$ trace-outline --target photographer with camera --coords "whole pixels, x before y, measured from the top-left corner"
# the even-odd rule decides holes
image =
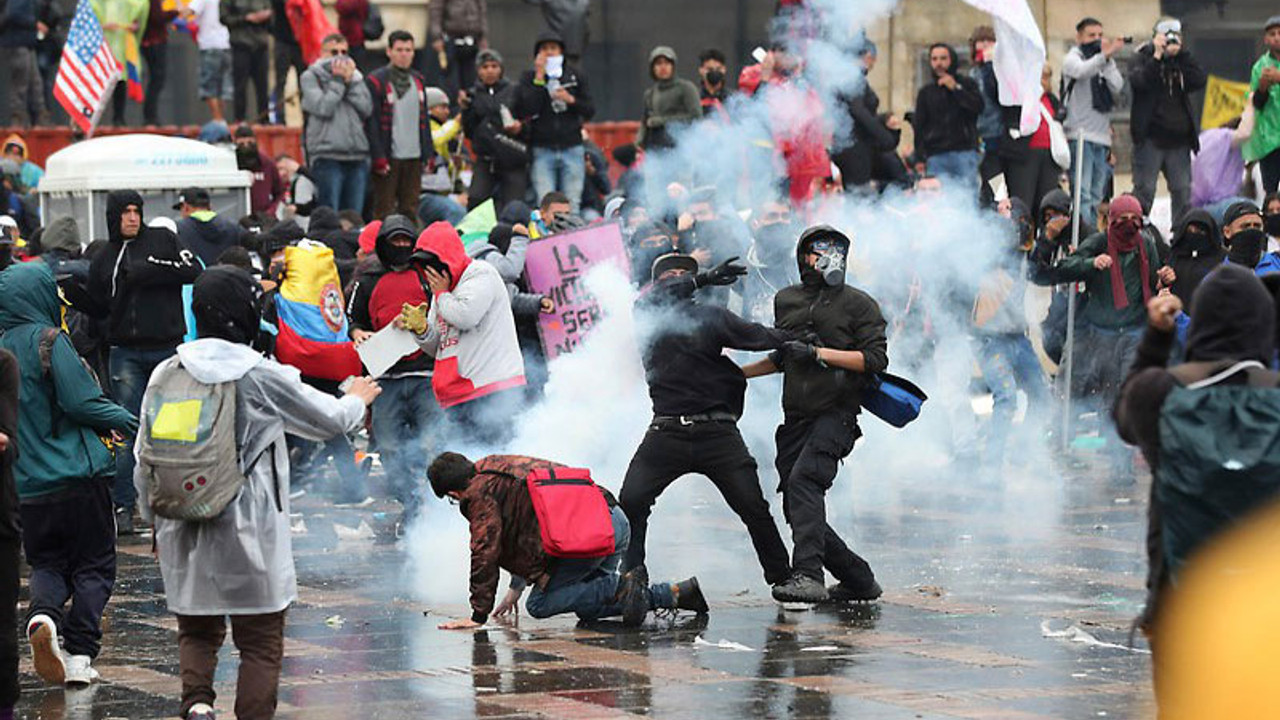
[[[1208,78],[1205,71],[1183,45],[1181,21],[1166,17],[1155,24],[1153,40],[1138,47],[1130,78],[1133,94],[1131,130],[1134,147],[1133,165],[1134,193],[1149,213],[1155,195],[1158,174],[1163,171],[1172,199],[1172,219],[1178,221],[1189,206],[1191,186],[1191,155],[1200,149],[1190,95],[1204,89]]]
[[[1069,175],[1074,195],[1078,163],[1083,163],[1082,186],[1080,194],[1080,215],[1086,228],[1096,226],[1096,208],[1102,197],[1112,169],[1107,161],[1111,145],[1110,113],[1114,107],[1114,98],[1123,88],[1124,80],[1113,57],[1126,43],[1128,38],[1105,39],[1101,21],[1087,16],[1076,25],[1078,45],[1067,53],[1062,66],[1063,90],[1060,97],[1067,110],[1064,126],[1070,145],[1072,164]],[[1083,154],[1079,152],[1078,138],[1084,136]]]

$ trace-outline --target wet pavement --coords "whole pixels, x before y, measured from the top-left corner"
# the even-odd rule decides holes
[[[876,605],[785,611],[771,602],[742,528],[705,480],[686,478],[659,501],[650,535],[650,571],[654,578],[699,575],[712,607],[709,618],[652,619],[639,631],[604,622],[581,627],[571,618],[497,623],[477,633],[437,631],[439,621],[466,616],[466,536],[455,508],[435,501],[422,525],[398,542],[386,534],[397,509],[388,503],[357,510],[336,508],[313,493],[293,502],[301,601],[289,612],[279,717],[286,718],[755,718],[943,719],[1138,718],[1151,716],[1148,654],[1126,648],[1129,623],[1141,607],[1144,572],[1143,542],[1147,479],[1111,481],[1091,457],[1072,463],[1016,458],[1001,479],[956,461],[932,464],[912,457],[914,470],[859,460],[857,452],[831,495],[832,524],[874,565],[886,596]],[[19,718],[173,718],[179,693],[175,619],[166,612],[149,540],[133,538],[121,546],[119,582],[106,619],[101,684],[77,692],[43,687],[32,671],[25,641]],[[219,712],[230,719],[237,663],[229,636],[218,672]]]

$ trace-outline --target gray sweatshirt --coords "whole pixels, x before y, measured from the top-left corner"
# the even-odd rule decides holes
[[[1081,132],[1086,141],[1104,146],[1111,147],[1110,118],[1094,109],[1090,83],[1095,76],[1102,75],[1113,94],[1118,94],[1124,86],[1124,79],[1113,59],[1100,52],[1086,60],[1078,46],[1072,48],[1064,58],[1062,73],[1067,84],[1074,80],[1074,87],[1066,101],[1067,115],[1063,125],[1069,141],[1074,143]]]

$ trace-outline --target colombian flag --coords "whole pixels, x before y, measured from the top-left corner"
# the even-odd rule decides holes
[[[144,101],[144,94],[141,82],[141,63],[137,39],[135,33],[125,33],[125,61],[124,74],[127,81],[127,92],[128,98],[140,103]]]
[[[276,354],[279,362],[295,367],[305,376],[336,381],[361,374],[362,365],[349,337],[344,301],[332,250],[318,243],[305,242],[285,249],[285,275],[277,300],[279,331],[276,343]]]

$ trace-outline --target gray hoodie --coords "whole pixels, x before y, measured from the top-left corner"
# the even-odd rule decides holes
[[[305,130],[305,150],[310,164],[321,158],[344,161],[370,159],[370,148],[364,122],[370,117],[373,107],[370,91],[361,73],[357,69],[349,83],[331,72],[333,58],[325,57],[313,64],[300,76],[303,112],[307,115]]]
[[[1062,71],[1065,84],[1075,81],[1073,89],[1065,99],[1067,111],[1064,126],[1068,139],[1073,143],[1082,132],[1087,142],[1110,147],[1112,143],[1110,117],[1094,109],[1090,83],[1095,76],[1102,75],[1113,94],[1118,94],[1124,86],[1124,79],[1113,59],[1100,52],[1086,60],[1077,45],[1069,51],[1064,59]]]

